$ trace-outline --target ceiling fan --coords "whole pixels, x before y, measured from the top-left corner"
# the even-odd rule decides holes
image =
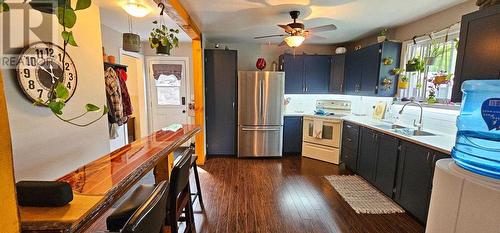
[[[285,30],[285,34],[280,34],[261,36],[254,37],[254,39],[260,39],[276,37],[285,37],[284,40],[280,45],[281,46],[286,44],[291,47],[297,47],[301,45],[305,39],[311,37],[313,33],[320,32],[336,30],[338,28],[334,24],[330,24],[311,28],[305,29],[304,24],[296,21],[299,15],[300,15],[300,11],[289,11],[290,15],[294,22],[286,25],[277,25]],[[327,38],[315,35],[313,36],[315,37],[326,39]]]

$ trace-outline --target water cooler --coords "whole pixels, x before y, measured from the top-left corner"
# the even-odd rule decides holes
[[[466,170],[456,165],[453,159],[442,159],[437,162],[434,173],[433,187],[426,229],[426,233],[500,233],[500,180],[476,174]]]

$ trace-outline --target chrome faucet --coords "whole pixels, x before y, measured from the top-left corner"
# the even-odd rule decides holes
[[[414,121],[414,126],[418,128],[416,129],[419,131],[421,131],[423,127],[422,119],[423,121],[423,109],[422,105],[414,101],[413,101],[406,103],[399,112],[400,116],[403,112],[403,111],[407,105],[411,104],[418,105],[416,106],[420,107],[420,113],[419,122],[418,124],[416,118]]]

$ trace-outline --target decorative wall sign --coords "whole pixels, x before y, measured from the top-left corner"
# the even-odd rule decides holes
[[[69,96],[66,101],[68,101],[73,95],[76,89],[78,80],[76,68],[74,63],[70,56],[59,46],[48,42],[38,42],[24,49],[19,58],[19,61],[16,68],[16,72],[19,84],[22,90],[31,101],[46,105],[47,105],[51,91],[60,83],[64,85],[69,90]],[[62,62],[64,54],[66,56],[64,64]],[[63,68],[64,70],[64,77],[63,74]]]

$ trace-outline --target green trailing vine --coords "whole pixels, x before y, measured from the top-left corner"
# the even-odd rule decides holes
[[[95,123],[107,114],[109,110],[107,106],[103,105],[102,109],[94,104],[89,103],[84,106],[84,111],[79,115],[72,117],[63,117],[63,110],[69,97],[69,91],[61,82],[56,82],[51,88],[49,98],[46,102],[42,102],[42,100],[36,101],[33,105],[47,105],[53,114],[60,120],[75,126],[84,127]],[[91,6],[92,0],[77,0],[75,9],[71,8],[70,0],[53,0],[53,4],[50,5],[57,7],[51,11],[56,14],[59,23],[63,29],[61,33],[63,40],[63,51],[62,64],[65,64],[67,45],[78,47],[72,31],[67,31],[76,25],[77,16],[75,12],[86,9]],[[77,123],[75,121],[87,115],[89,113],[102,111],[101,114],[97,118],[86,123]],[[6,12],[10,10],[9,5],[2,0],[0,0],[0,12]],[[65,69],[62,69],[62,77],[64,77]]]

